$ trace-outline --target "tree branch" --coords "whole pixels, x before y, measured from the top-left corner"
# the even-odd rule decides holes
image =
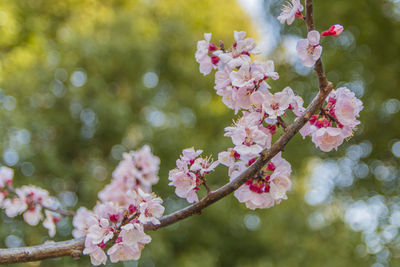
[[[261,152],[260,157],[247,169],[243,173],[233,180],[216,190],[211,192],[197,203],[170,214],[162,217],[159,225],[146,224],[144,227],[145,231],[156,230],[177,222],[196,214],[200,214],[203,209],[233,192],[237,189],[253,176],[270,160],[278,153],[283,150],[286,145],[295,134],[301,129],[314,113],[318,111],[333,88],[333,85],[326,78],[323,68],[322,62],[320,59],[315,63],[314,69],[318,77],[319,83],[319,92],[307,108],[303,115],[296,118],[292,124],[288,126],[282,136],[274,143],[270,149]],[[84,247],[84,238],[67,241],[43,244],[38,246],[7,249],[0,249],[0,263],[5,264],[34,261],[50,258],[65,256],[69,256],[78,257]],[[313,9],[312,0],[306,0],[306,22],[308,31],[314,30],[312,7]]]
[[[287,125],[283,119],[279,116],[277,118],[278,125],[282,127],[284,130],[285,132],[287,128]]]
[[[53,258],[65,256],[71,256],[76,259],[80,256],[84,248],[84,238],[75,239],[61,242],[50,242],[40,245],[36,246],[16,248],[6,249],[0,249],[0,264],[8,264],[24,262],[36,261],[48,258]]]

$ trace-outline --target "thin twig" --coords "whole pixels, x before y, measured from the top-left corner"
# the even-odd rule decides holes
[[[284,130],[285,131],[286,131],[288,126],[287,125],[283,119],[279,116],[277,117],[278,125],[281,126]]]
[[[320,109],[322,114],[329,118],[329,119],[333,121],[337,124],[339,124],[339,121],[326,110],[327,109],[322,108]]]
[[[203,179],[203,184],[206,189],[207,193],[207,195],[209,195],[211,191],[211,190],[207,183],[205,179]]]

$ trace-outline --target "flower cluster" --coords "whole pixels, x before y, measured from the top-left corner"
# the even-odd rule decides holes
[[[2,165],[0,168],[0,207],[4,209],[7,216],[10,217],[15,217],[22,214],[25,221],[30,225],[34,226],[43,220],[43,226],[48,229],[50,238],[54,236],[56,232],[56,223],[61,219],[61,215],[55,212],[60,206],[60,203],[54,198],[49,196],[49,192],[37,186],[24,186],[15,189],[12,187],[14,171],[11,169]],[[45,214],[43,216],[43,209]]]
[[[145,145],[139,151],[132,151],[123,154],[123,158],[112,174],[113,178],[110,184],[108,185],[98,194],[101,201],[106,202],[110,201],[124,206],[129,203],[130,199],[127,196],[126,192],[140,187],[144,192],[150,192],[152,185],[157,183],[159,179],[158,174],[159,166],[160,162],[159,158],[153,155],[149,146]]]
[[[127,260],[138,260],[145,245],[151,241],[151,237],[144,233],[143,225],[147,223],[159,224],[158,218],[162,216],[165,208],[161,205],[162,200],[152,194],[146,193],[139,189],[130,191],[131,203],[128,208],[124,207],[112,202],[98,203],[92,212],[83,208],[79,209],[73,221],[75,228],[73,233],[75,237],[86,236],[84,254],[88,254],[93,265],[106,264],[108,254],[112,263]]]
[[[275,80],[280,77],[274,69],[274,62],[270,60],[265,62],[252,61],[250,56],[259,52],[253,39],[245,37],[247,33],[234,31],[235,42],[229,50],[225,49],[221,42],[219,47],[211,42],[211,34],[207,34],[206,41],[199,42],[196,58],[204,49],[205,42],[209,45],[208,53],[212,53],[215,59],[211,60],[213,67],[207,70],[217,69],[215,76],[215,89],[218,95],[222,96],[223,103],[237,113],[241,110],[243,115],[231,126],[225,128],[225,136],[231,137],[234,147],[218,154],[218,162],[229,167],[229,175],[231,179],[235,178],[255,161],[261,151],[270,147],[272,138],[278,126],[285,126],[283,119],[289,109],[297,116],[301,116],[304,111],[302,98],[295,95],[292,89],[288,87],[281,91],[274,93],[270,92],[271,86],[265,81],[269,78]],[[286,197],[285,193],[290,187],[290,165],[278,155],[274,160],[280,163],[284,162],[283,167],[277,163],[273,173],[269,174],[269,169],[264,169],[257,178],[251,179],[234,194],[241,202],[245,202],[248,208],[265,208],[270,207]],[[171,171],[169,175],[186,187],[184,191],[179,190],[177,185],[177,196],[186,197],[191,202],[196,201],[197,197],[194,192],[197,188],[196,177],[187,172],[188,166],[178,159],[177,164],[178,168]],[[293,16],[303,8],[298,1],[292,1],[292,6],[295,10]],[[292,12],[287,9],[286,18],[290,24],[293,20],[288,17]],[[201,70],[203,62],[199,62]]]
[[[76,238],[86,236],[84,253],[90,256],[93,266],[107,263],[107,254],[112,263],[127,260],[136,260],[140,258],[141,252],[145,245],[152,241],[150,237],[144,233],[144,225],[149,223],[155,225],[160,223],[159,219],[164,212],[161,198],[157,197],[152,193],[148,193],[151,189],[151,185],[158,181],[159,159],[152,154],[149,146],[144,146],[142,149],[124,154],[122,160],[113,173],[113,179],[110,184],[106,186],[104,190],[99,193],[100,200],[92,211],[82,208],[79,209],[73,220],[74,230],[72,235]]]
[[[291,187],[292,183],[290,179],[291,171],[291,167],[289,163],[281,157],[281,153],[279,153],[269,162],[265,168],[261,170],[257,176],[249,180],[237,190],[234,192],[235,197],[241,202],[246,204],[246,207],[253,210],[257,208],[269,208],[280,203],[282,199],[287,199],[286,193]],[[249,166],[255,161],[255,157],[246,164]]]
[[[189,203],[198,202],[198,197],[196,191],[200,190],[200,185],[205,183],[205,176],[211,172],[218,164],[218,162],[212,162],[209,158],[205,158],[199,157],[203,150],[196,150],[193,148],[183,149],[181,157],[176,162],[177,167],[169,172],[169,178],[167,178],[171,181],[168,185],[175,186],[175,191],[176,195],[182,198],[186,198]]]
[[[310,134],[315,145],[325,152],[328,152],[342,144],[344,139],[352,136],[354,128],[360,123],[357,119],[359,117],[359,113],[363,108],[362,102],[346,87],[343,87],[333,90],[328,97],[328,100],[326,105],[319,114],[313,115],[304,127],[299,131],[304,138]]]

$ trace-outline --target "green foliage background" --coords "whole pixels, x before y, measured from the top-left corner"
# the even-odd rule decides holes
[[[233,39],[233,30],[244,30],[257,39],[257,32],[249,17],[235,1],[155,0],[116,0],[112,1],[78,0],[53,1],[41,0],[2,0],[0,6],[0,150],[3,154],[1,162],[7,166],[7,158],[19,157],[13,164],[16,185],[32,184],[44,187],[73,209],[80,206],[93,207],[98,193],[108,182],[122,152],[150,143],[155,154],[161,158],[160,182],[152,189],[165,200],[168,213],[185,206],[185,202],[175,197],[173,188],[168,187],[168,173],[183,148],[194,146],[214,155],[230,146],[230,140],[223,137],[223,128],[231,123],[234,113],[225,107],[214,92],[212,77],[200,74],[194,58],[196,44],[204,32],[213,32],[213,40],[221,40],[230,45]],[[385,261],[380,261],[379,254],[366,253],[361,234],[353,231],[342,220],[344,210],[333,202],[326,205],[334,215],[329,223],[317,229],[309,226],[309,215],[321,208],[307,205],[304,199],[309,174],[316,159],[340,158],[346,155],[347,147],[367,140],[372,146],[372,153],[362,160],[370,166],[370,175],[332,193],[334,198],[361,200],[376,195],[391,197],[399,195],[399,159],[392,154],[392,145],[400,139],[399,118],[400,101],[399,79],[400,67],[400,2],[387,0],[315,1],[315,20],[318,31],[338,22],[345,26],[345,39],[325,39],[323,59],[329,78],[333,83],[362,81],[362,99],[365,104],[361,119],[362,123],[354,137],[337,151],[328,154],[319,152],[308,139],[304,141],[298,136],[287,146],[284,155],[293,165],[295,185],[288,200],[269,210],[249,211],[231,195],[205,210],[201,216],[196,216],[150,234],[154,240],[144,250],[138,266],[368,266],[379,260],[384,266],[398,266],[400,254],[399,234],[386,247],[390,254]],[[274,59],[281,78],[272,84],[278,91],[289,85],[308,102],[316,92],[316,80],[312,71],[304,75],[297,74],[293,66],[281,59],[286,47],[278,45],[268,58]],[[7,242],[22,245],[35,245],[49,240],[42,226],[30,227],[19,218],[11,220],[1,212],[0,245],[6,247]],[[88,256],[79,261],[62,258],[27,264],[26,266],[89,266]],[[396,176],[388,183],[372,171],[377,160],[384,166],[391,166]],[[291,35],[305,36],[305,30],[300,20],[291,27],[281,27],[279,38]],[[58,224],[57,241],[71,239],[71,223],[67,218]],[[208,179],[214,188],[227,182],[226,169],[222,167]],[[282,1],[265,1],[265,15],[277,17]],[[148,89],[143,82],[148,72],[157,73],[158,85]],[[136,266],[137,262],[127,262],[116,266]]]

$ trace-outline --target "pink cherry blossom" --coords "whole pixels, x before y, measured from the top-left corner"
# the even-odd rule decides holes
[[[113,238],[114,235],[109,220],[105,218],[100,218],[97,224],[95,224],[91,225],[88,229],[87,237],[91,239],[94,244],[98,244],[102,242],[105,244],[106,243]]]
[[[5,166],[1,166],[0,169],[0,189],[9,185],[12,183],[14,172],[14,170]]]
[[[127,245],[123,242],[116,242],[107,252],[107,253],[110,257],[111,262],[114,263],[121,261],[136,260],[140,258],[141,254],[141,250],[136,246],[129,246]]]
[[[26,210],[28,206],[27,205],[25,199],[26,198],[15,197],[13,198],[9,198],[4,200],[3,205],[4,210],[5,208],[5,212],[8,217],[14,217],[20,214]]]
[[[121,227],[121,232],[119,236],[122,238],[123,243],[124,243],[129,246],[142,246],[142,245],[150,243],[151,239],[151,237],[145,234],[143,230],[143,226],[137,223],[130,223]]]
[[[336,24],[332,26],[327,31],[323,31],[321,34],[321,36],[332,36],[336,37],[340,35],[343,31],[344,27],[343,26],[339,24]]]
[[[250,65],[246,63],[242,65],[241,66],[237,72],[236,71],[232,71],[230,75],[230,77],[233,86],[240,87],[252,86],[254,85],[255,77],[252,76],[250,70]]]
[[[303,65],[311,68],[320,57],[322,53],[322,47],[319,43],[320,39],[320,35],[318,31],[315,30],[308,32],[307,39],[302,39],[298,41],[296,48],[298,55],[301,60]]]
[[[47,229],[48,229],[48,233],[50,237],[54,237],[56,233],[56,224],[61,218],[59,215],[53,212],[46,210],[45,209],[45,214],[46,218],[43,222],[43,226]]]
[[[345,87],[341,87],[336,90],[337,91],[330,95],[335,95],[336,101],[334,109],[334,113],[339,122],[343,125],[348,126],[354,126],[360,123],[355,118],[359,117],[359,113],[363,108],[362,102],[355,97],[354,93],[349,90],[349,89]]]
[[[342,134],[342,130],[339,128],[329,127],[325,127],[327,128],[322,127],[315,132],[313,133],[312,138],[313,143],[323,151],[326,152],[332,151],[330,150],[335,149],[337,150],[337,147],[343,143],[344,138]]]
[[[167,178],[171,181],[169,184],[170,186],[174,186],[176,187],[175,191],[176,195],[182,198],[186,198],[189,203],[198,202],[198,198],[196,193],[195,190],[197,186],[195,174],[192,173],[188,171],[176,169],[174,169],[169,172],[169,178]]]
[[[234,48],[236,48],[237,53],[242,54],[258,54],[262,51],[258,50],[255,43],[253,39],[251,38],[245,38],[246,34],[247,33],[243,31],[237,32],[239,31],[234,31],[234,38],[236,42],[236,45],[234,45]]]
[[[304,101],[300,96],[295,95],[293,91],[290,87],[286,87],[283,91],[283,93],[285,93],[291,101],[288,108],[292,110],[292,111],[296,116],[300,116],[304,114],[305,108],[303,107]]]
[[[192,147],[183,150],[182,153],[181,157],[180,157],[182,161],[192,164],[197,157],[204,151],[200,150],[196,150]]]
[[[291,170],[291,166],[289,162],[282,157],[282,152],[280,152],[274,156],[271,160],[270,162],[274,167],[274,169],[272,171],[278,170],[276,171],[287,173],[289,177],[290,176]],[[266,166],[269,167],[269,166],[270,165]]]
[[[146,191],[150,191],[152,185],[158,182],[158,173],[160,161],[158,157],[156,157],[152,154],[149,146],[145,145],[140,150],[136,151],[132,151],[128,153],[123,153],[123,160],[119,164],[113,173],[113,178],[119,180],[131,180],[129,183],[136,184]]]
[[[224,52],[220,50],[213,52],[213,55],[217,56],[220,60],[218,66],[219,69],[223,69],[226,68],[230,70],[232,70],[236,68],[238,68],[244,64],[248,64],[251,60],[250,56],[246,53],[240,53],[235,49],[237,48],[232,48],[232,52]]]
[[[252,156],[258,155],[262,150],[270,146],[271,136],[268,132],[262,130],[257,126],[250,126],[246,127],[246,125],[237,124],[233,127],[225,127],[225,136],[231,137],[232,141],[235,146],[235,150],[241,155]]]
[[[301,131],[299,131],[303,138],[304,140],[305,138],[305,137],[312,134],[319,129],[314,125],[309,122],[308,122],[299,130]]]
[[[160,223],[160,222],[157,218],[161,217],[165,209],[162,205],[161,205],[163,201],[162,202],[161,198],[156,197],[152,194],[145,193],[141,190],[139,188],[139,196],[141,200],[141,202],[139,206],[140,215],[138,219],[140,223],[144,224],[149,222],[155,225]]]
[[[73,225],[75,228],[72,233],[75,239],[76,238],[82,237],[86,236],[88,230],[90,226],[91,226],[98,223],[98,221],[95,216],[95,214],[84,207],[82,207],[77,210],[76,214],[73,219]]]
[[[212,59],[209,55],[209,50],[211,37],[211,33],[206,33],[205,32],[204,37],[205,40],[198,41],[197,46],[197,50],[195,54],[196,61],[200,64],[200,71],[203,75],[207,75],[212,71],[213,67]]]
[[[210,159],[206,158],[197,158],[193,163],[190,168],[190,171],[197,172],[202,176],[206,174],[207,174],[215,169],[219,163],[218,161],[214,162],[210,161]]]
[[[199,189],[199,185],[205,182],[203,178],[217,166],[219,162],[213,162],[208,158],[201,158],[200,155],[202,152],[202,150],[196,150],[193,148],[183,149],[180,159],[177,160],[176,163],[177,168],[173,169],[169,173],[170,186],[175,186],[175,192],[178,197],[186,198],[189,203],[198,202],[198,197],[196,193]]]
[[[303,17],[301,13],[303,11],[304,7],[301,5],[300,0],[291,0],[291,2],[287,2],[287,4],[282,7],[282,11],[278,17],[278,19],[282,25],[286,22],[290,26],[294,21],[296,17]]]
[[[290,171],[289,173],[284,171],[285,170],[275,170],[271,176],[270,183],[270,191],[271,197],[275,200],[287,199],[286,192],[290,190],[291,188],[292,183],[289,177],[290,175]]]
[[[113,178],[110,184],[107,185],[98,195],[100,200],[104,202],[111,202],[116,203],[123,207],[128,207],[132,198],[131,193],[139,188],[147,192],[151,192],[151,186],[159,181],[158,174],[160,159],[152,154],[149,146],[145,145],[140,150],[124,153],[123,158],[113,173]]]
[[[251,67],[253,75],[253,76],[257,77],[257,80],[263,80],[267,78],[271,78],[271,79],[275,80],[279,79],[279,75],[275,70],[274,62],[271,60],[267,60],[269,61],[263,62],[254,61],[251,63]]]
[[[25,212],[24,211],[23,217],[24,219],[28,224],[33,226],[38,224],[43,218],[43,216],[41,210],[41,206],[39,205],[34,205]]]
[[[229,147],[227,151],[220,152],[218,155],[218,162],[228,167],[232,167],[234,165],[236,161],[240,159],[240,154],[237,153],[234,149],[230,148]]]
[[[106,264],[107,260],[107,257],[103,250],[105,246],[105,244],[103,248],[93,243],[93,242],[90,238],[86,238],[85,241],[85,247],[83,251],[84,256],[85,255],[89,255],[92,265],[97,266],[101,264]]]
[[[269,193],[264,192],[262,193],[258,193],[251,190],[250,189],[249,185],[245,184],[238,188],[234,193],[234,195],[241,203],[245,203],[247,208],[254,210],[257,208],[269,208],[273,206],[274,204],[274,200]]]
[[[218,70],[215,74],[215,86],[214,88],[216,89],[217,93],[219,93],[224,90],[227,86],[231,84],[230,73],[231,73],[231,69],[227,68],[222,68],[224,69]]]
[[[284,90],[284,91],[273,94],[268,92],[266,93],[258,92],[254,93],[251,97],[253,103],[262,105],[262,110],[267,114],[269,119],[275,119],[279,116],[283,115],[289,107],[290,103],[294,101],[290,95],[288,90]]]

